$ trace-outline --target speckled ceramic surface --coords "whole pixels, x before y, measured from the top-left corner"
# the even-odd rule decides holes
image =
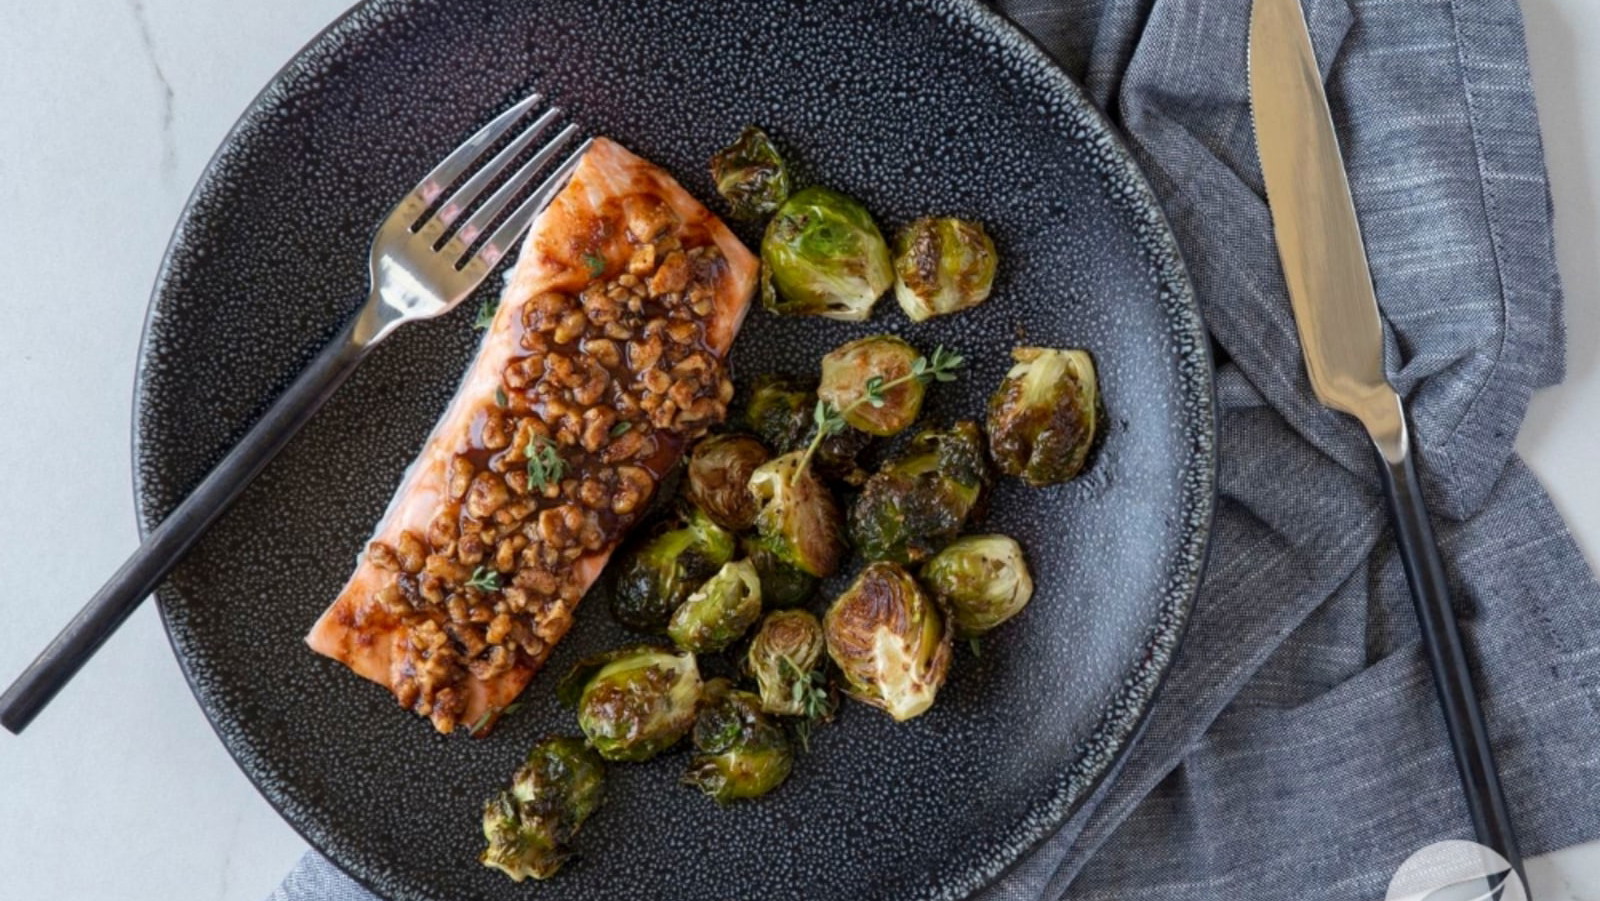
[[[380,689],[305,649],[300,638],[339,588],[404,469],[444,406],[474,346],[473,299],[445,319],[401,330],[378,351],[169,580],[159,598],[178,656],[223,740],[261,790],[313,844],[373,889],[394,899],[905,899],[961,897],[994,878],[1065,817],[1128,744],[1174,651],[1200,573],[1212,501],[1211,387],[1205,337],[1172,239],[1130,158],[1066,77],[1010,25],[973,3],[741,0],[478,2],[372,2],[333,26],[281,74],[240,121],[195,192],[157,285],[140,368],[136,433],[139,504],[148,528],[214,463],[364,295],[369,234],[397,197],[474,127],[532,88],[546,93],[589,131],[615,137],[711,199],[705,159],[749,121],[766,126],[790,155],[799,184],[826,183],[862,199],[888,231],[920,213],[960,213],[986,222],[1004,257],[995,297],[978,311],[912,326],[887,299],[869,324],[750,317],[733,356],[740,379],[768,370],[808,373],[830,346],[871,331],[894,330],[921,347],[957,346],[973,361],[959,382],[932,390],[932,417],[978,416],[1017,342],[1090,347],[1099,361],[1110,430],[1093,470],[1076,484],[1040,492],[1002,481],[983,529],[1010,532],[1030,551],[1039,591],[1026,613],[987,639],[980,659],[964,648],[932,712],[903,726],[856,704],[820,733],[786,785],[764,801],[722,810],[678,782],[687,755],[612,769],[608,801],[582,834],[583,854],[550,883],[516,885],[477,865],[479,803],[506,780],[537,736],[576,727],[550,695],[556,676],[581,655],[625,640],[599,603],[590,603],[516,712],[487,740],[439,736]]]

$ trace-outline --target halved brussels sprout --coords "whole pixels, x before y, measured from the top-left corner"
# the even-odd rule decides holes
[[[754,521],[758,506],[749,489],[749,476],[772,456],[762,442],[750,436],[730,434],[710,436],[698,442],[690,453],[686,469],[688,498],[718,525],[733,532],[750,528]]]
[[[995,465],[1006,475],[1020,476],[1025,483],[1036,487],[1068,481],[1080,474],[1096,437],[1099,402],[1096,369],[1087,351],[1025,347],[1012,350],[1015,363],[989,402],[987,424]]]
[[[815,616],[804,610],[776,610],[764,618],[746,653],[746,668],[757,681],[762,709],[771,714],[812,718],[825,717],[829,711],[827,691],[822,687],[818,668],[825,645],[822,626]]]
[[[769,373],[756,377],[743,413],[742,424],[765,444],[780,454],[803,448],[813,428],[813,411],[816,401],[814,385],[804,380]]]
[[[736,219],[755,220],[771,214],[789,197],[790,181],[785,164],[769,137],[758,127],[746,126],[734,143],[720,151],[710,159],[711,174],[719,194],[728,202],[732,214]]]
[[[845,549],[839,508],[828,486],[808,468],[800,468],[804,452],[794,452],[780,456],[758,468],[752,476],[749,487],[762,506],[756,518],[756,528],[763,545],[780,560],[818,578],[825,578],[836,573]]]
[[[781,314],[814,315],[849,321],[861,321],[869,317],[875,303],[891,285],[894,277],[887,244],[866,209],[847,195],[816,185],[796,193],[785,202],[768,225],[761,246],[763,303],[768,309]]]
[[[978,223],[951,217],[925,217],[913,221],[898,233],[895,243],[896,299],[909,318],[921,322],[933,316],[949,314],[978,305],[988,298],[994,281],[998,258],[993,241]]]
[[[762,589],[755,565],[747,560],[728,563],[687,599],[674,613],[668,627],[668,634],[680,649],[694,653],[711,653],[721,650],[742,636],[760,616],[762,608]]]
[[[786,562],[780,554],[769,548],[767,542],[758,536],[749,536],[744,539],[743,544],[747,559],[755,567],[761,586],[763,607],[775,609],[798,606],[809,600],[814,593],[819,580],[793,564]]]
[[[840,413],[846,423],[856,429],[878,436],[891,436],[910,426],[919,416],[926,387],[914,368],[922,355],[912,345],[894,335],[875,335],[851,341],[824,356],[821,363],[821,382],[817,390],[818,397]]]
[[[590,744],[608,761],[639,761],[649,759],[677,742],[692,728],[702,685],[694,655],[642,644],[603,653],[578,661],[556,688],[559,701],[576,709],[579,724]]]
[[[604,765],[598,755],[578,738],[552,737],[537,743],[515,776],[511,788],[486,802],[483,812],[483,833],[488,845],[479,857],[484,865],[501,871],[518,883],[528,876],[542,880],[552,876],[572,854],[571,842],[583,824],[600,804],[604,793]]]
[[[620,624],[635,631],[657,633],[664,631],[673,613],[689,595],[732,558],[736,550],[734,536],[720,527],[698,508],[692,508],[676,527],[668,528],[627,548],[613,569],[616,573],[610,594],[610,607],[613,618]]]
[[[792,767],[793,753],[784,730],[762,712],[759,698],[749,692],[734,690],[728,679],[718,678],[707,683],[693,733],[693,739],[696,750],[684,779],[685,783],[696,787],[720,803],[763,796],[787,779]]]
[[[888,463],[868,480],[849,511],[849,536],[857,551],[870,560],[889,560],[902,563],[918,563],[940,550],[957,536],[980,503],[988,477],[979,430],[974,423],[962,421],[945,430],[927,429],[913,438],[903,455]]]
[[[815,429],[814,415],[817,399],[814,382],[772,375],[759,376],[744,412],[743,425],[780,454],[805,448]],[[825,436],[812,459],[811,467],[824,477],[854,485],[863,483],[869,474],[858,462],[872,442],[872,436],[860,431],[847,429]]]
[[[969,638],[985,633],[1016,615],[1031,599],[1034,586],[1021,546],[1014,540],[1004,535],[975,535],[958,538],[928,561],[919,572],[922,584],[949,611],[960,637]]]
[[[928,710],[946,677],[952,654],[953,627],[909,573],[896,563],[879,562],[868,565],[844,594],[834,601],[822,620],[828,653],[845,677],[847,692],[856,699],[885,711],[898,722],[912,718]]]

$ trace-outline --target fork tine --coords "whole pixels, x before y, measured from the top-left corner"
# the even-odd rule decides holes
[[[461,256],[494,222],[505,210],[514,198],[531,184],[537,175],[578,132],[576,124],[569,124],[536,153],[496,190],[460,227],[452,238],[440,251],[453,258]]]
[[[412,219],[405,224],[409,227],[445,189],[465,172],[481,155],[486,148],[497,140],[531,109],[544,99],[541,94],[534,93],[520,101],[492,120],[454,150],[420,181],[418,185],[401,200],[391,215],[406,214]]]
[[[553,108],[543,113],[448,197],[429,220],[414,227],[414,232],[431,247],[448,227],[470,206],[490,183],[507,169],[515,158],[523,152],[560,115],[560,109]]]
[[[490,268],[506,255],[521,234],[564,186],[582,158],[593,142],[592,138],[583,142],[544,182],[540,187],[517,207],[505,221],[494,230],[490,237],[466,263],[468,268]],[[573,125],[558,138],[564,140],[567,131],[575,131]],[[481,211],[473,216],[476,221]],[[482,223],[487,224],[492,218]]]

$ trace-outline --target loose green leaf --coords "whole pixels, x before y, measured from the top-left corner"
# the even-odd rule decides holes
[[[499,302],[498,297],[488,297],[480,304],[474,323],[474,328],[478,330],[487,330],[492,324],[498,308]]]
[[[494,396],[496,405],[501,408],[505,408],[508,404],[508,398],[505,391],[502,387],[497,387]]]
[[[501,588],[499,572],[484,566],[479,566],[473,572],[466,584],[467,587],[474,588],[480,591],[489,592],[497,591]]]
[[[633,423],[625,420],[617,422],[610,430],[610,436],[614,438],[627,433],[633,428]]]
[[[588,270],[591,278],[596,278],[602,275],[606,268],[606,263],[604,258],[596,254],[584,254],[582,259]]]
[[[527,473],[530,487],[539,490],[560,482],[565,472],[565,463],[554,444],[542,436],[532,435],[524,451],[527,458]]]

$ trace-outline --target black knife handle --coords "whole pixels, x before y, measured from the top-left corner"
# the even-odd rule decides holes
[[[0,697],[0,726],[18,735],[178,563],[196,541],[325,402],[360,363],[371,344],[357,339],[355,319],[321,352],[241,440],[178,507],[153,530],[134,553]]]
[[[1423,643],[1440,702],[1477,840],[1507,859],[1527,887],[1523,863],[1487,733],[1485,718],[1477,696],[1451,600],[1443,563],[1423,498],[1409,444],[1395,463],[1378,454],[1384,490],[1392,516],[1399,551],[1415,604]]]

